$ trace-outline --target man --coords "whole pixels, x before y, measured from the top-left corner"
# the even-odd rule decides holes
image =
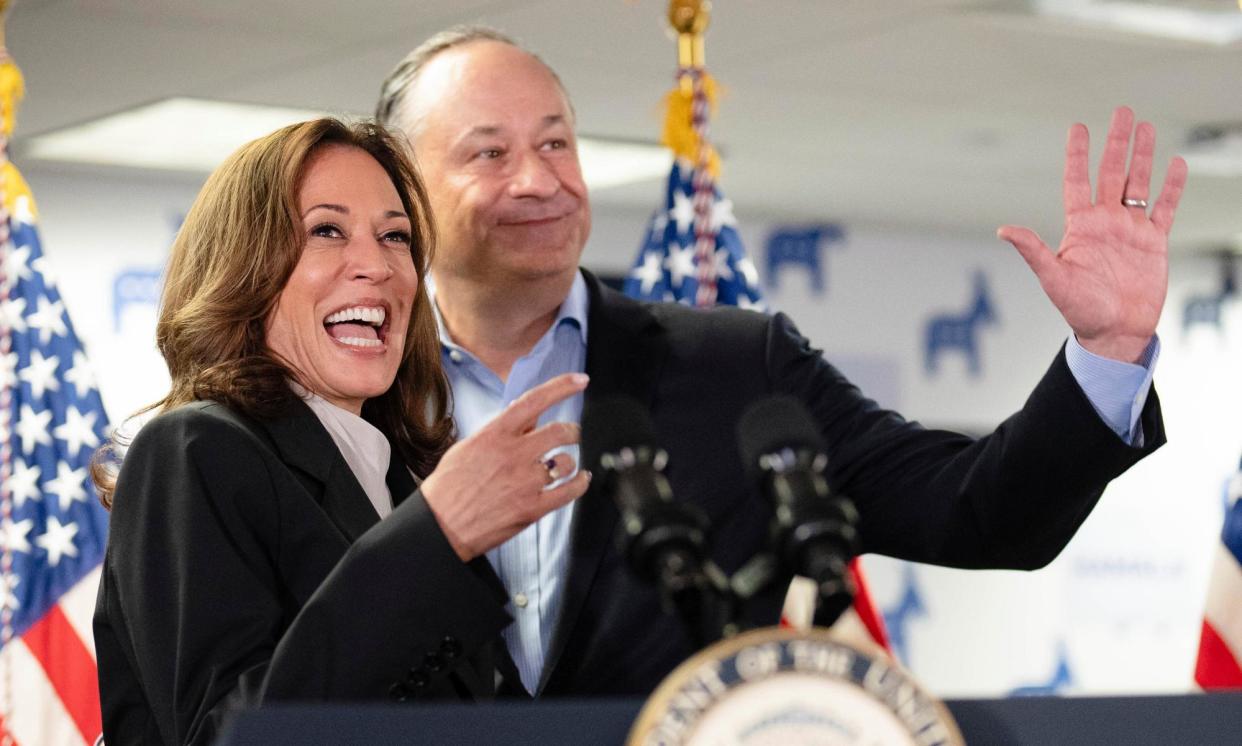
[[[1087,174],[1087,132],[1080,124],[1070,130],[1065,183],[1067,230],[1059,252],[1051,252],[1031,231],[1007,225],[998,233],[1016,246],[1075,333],[1022,409],[982,440],[923,429],[875,406],[812,349],[787,319],[728,309],[703,312],[672,305],[641,305],[610,291],[576,265],[590,230],[590,209],[576,154],[573,110],[556,74],[539,59],[492,30],[460,29],[437,35],[409,55],[385,82],[377,116],[410,138],[431,196],[439,240],[433,266],[444,360],[453,387],[458,428],[467,437],[524,391],[562,372],[585,371],[591,378],[585,400],[624,392],[648,406],[670,457],[668,474],[677,498],[698,504],[712,520],[715,562],[730,573],[765,545],[769,509],[747,491],[732,432],[746,405],[770,393],[792,393],[807,406],[830,446],[829,481],[858,504],[863,551],[958,567],[1038,568],[1057,555],[1093,506],[1106,483],[1165,440],[1156,397],[1149,389],[1156,348],[1155,329],[1167,288],[1167,236],[1187,171],[1176,159],[1149,218],[1145,209],[1155,139],[1151,124],[1138,125],[1129,175],[1125,167],[1134,118],[1124,107],[1113,118],[1094,204]],[[632,577],[612,543],[618,516],[607,495],[593,486],[582,499],[533,518],[531,525],[503,544],[468,538],[497,535],[484,510],[473,510],[471,524],[451,498],[425,495],[445,534],[482,546],[509,593],[508,610],[516,620],[501,631],[527,692],[551,695],[645,694],[694,649],[678,621],[661,613],[656,591]],[[754,600],[746,614],[755,623],[775,623],[781,600],[776,593]],[[579,421],[584,400],[578,396],[547,412],[544,420]],[[598,433],[582,433],[582,464],[598,451]]]

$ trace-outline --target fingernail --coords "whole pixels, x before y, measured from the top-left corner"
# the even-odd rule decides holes
[[[584,373],[573,373],[571,379],[574,383],[580,386],[585,386],[590,380],[588,375]]]
[[[589,483],[593,477],[593,473],[589,470],[584,470],[586,477],[587,482]]]

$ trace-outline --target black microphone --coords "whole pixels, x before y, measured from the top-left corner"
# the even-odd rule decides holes
[[[639,402],[625,396],[613,396],[587,402],[582,417],[583,430],[593,442],[593,453],[586,458],[603,494],[611,495],[621,515],[617,544],[633,571],[640,577],[659,586],[666,610],[678,613],[701,646],[721,638],[730,612],[723,588],[726,584],[721,571],[708,559],[708,520],[694,505],[676,501],[664,470],[669,456],[658,444],[649,414]]]
[[[829,626],[850,606],[855,590],[848,572],[848,563],[858,550],[857,511],[847,498],[833,494],[824,475],[828,462],[827,449],[815,423],[798,400],[789,396],[772,396],[756,402],[743,415],[738,424],[738,441],[748,475],[774,507],[771,529],[776,554],[787,572],[808,577],[817,583],[819,596],[815,614],[815,625]]]

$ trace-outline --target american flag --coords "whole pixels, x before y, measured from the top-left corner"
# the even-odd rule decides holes
[[[634,267],[627,277],[624,286],[626,294],[642,300],[674,301],[695,305],[732,305],[759,310],[764,309],[757,268],[747,256],[737,229],[732,203],[713,186],[707,196],[703,219],[696,220],[695,191],[695,170],[690,163],[676,159],[667,182],[664,208],[656,211],[648,224],[645,238]],[[714,303],[697,303],[699,296],[701,267],[695,256],[701,238],[710,246],[716,295]]]
[[[1221,535],[1221,543],[1216,549],[1205,609],[1195,675],[1195,682],[1204,689],[1242,688],[1242,463],[1226,491],[1224,526]]]
[[[33,746],[94,743],[102,730],[91,619],[107,531],[107,514],[99,503],[89,476],[89,465],[96,448],[104,441],[107,424],[101,398],[42,252],[36,224],[34,203],[20,174],[7,159],[7,142],[0,138],[0,476],[0,745]],[[0,67],[13,63],[0,57]]]
[[[654,211],[634,266],[625,279],[624,293],[639,300],[677,302],[701,307],[732,305],[761,311],[765,309],[758,272],[746,252],[738,231],[731,201],[723,197],[715,182],[712,165],[716,157],[708,136],[708,120],[714,83],[701,67],[679,69],[678,82],[689,82],[690,106],[683,108],[690,113],[689,122],[671,122],[666,127],[666,145],[672,139],[694,145],[675,157],[666,186],[663,208]],[[889,645],[881,616],[876,612],[857,558],[848,567],[857,588],[853,608],[835,625],[838,630],[861,644],[869,642],[889,651]],[[802,628],[810,626],[818,591],[813,581],[796,577],[788,590],[781,623]],[[686,86],[670,94],[670,120],[683,111],[672,99],[685,94]],[[670,138],[669,131],[682,133]]]

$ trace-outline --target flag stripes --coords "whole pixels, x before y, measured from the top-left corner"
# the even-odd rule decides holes
[[[60,607],[56,605],[23,635],[23,642],[47,675],[50,684],[84,741],[91,742],[102,729],[100,704],[95,661]]]

